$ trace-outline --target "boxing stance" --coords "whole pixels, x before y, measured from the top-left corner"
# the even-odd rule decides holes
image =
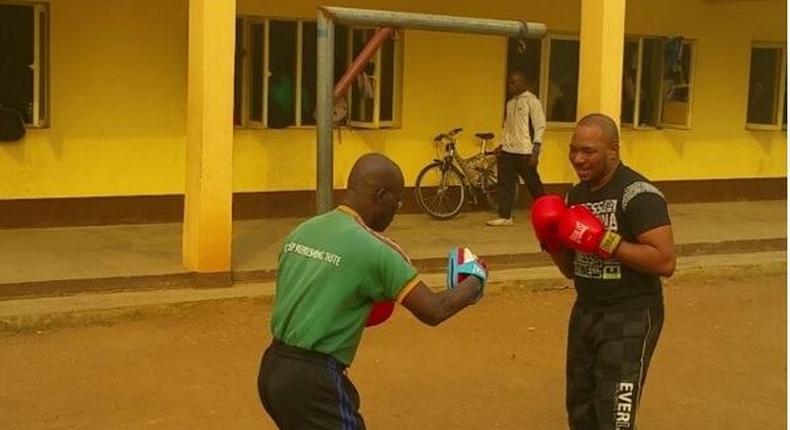
[[[635,429],[638,407],[649,365],[661,331],[664,315],[660,276],[672,276],[675,266],[672,231],[665,198],[659,190],[644,177],[621,162],[619,156],[619,132],[613,120],[601,114],[592,114],[581,119],[576,126],[569,148],[569,159],[580,180],[565,196],[545,195],[534,202],[531,215],[535,233],[543,249],[548,252],[564,276],[574,280],[577,296],[569,320],[566,363],[566,405],[570,429]]]
[[[401,204],[404,182],[400,167],[381,154],[369,154],[360,158],[352,168],[342,204],[334,210],[305,221],[286,237],[279,255],[275,302],[271,319],[272,342],[263,354],[258,379],[259,395],[264,408],[280,429],[365,429],[365,423],[359,412],[359,395],[346,373],[346,368],[352,363],[365,327],[381,323],[391,316],[396,301],[400,303],[421,321],[429,325],[437,325],[468,305],[481,299],[487,274],[484,264],[467,249],[453,250],[448,258],[448,289],[434,293],[419,278],[416,270],[400,247],[381,233],[389,226]]]

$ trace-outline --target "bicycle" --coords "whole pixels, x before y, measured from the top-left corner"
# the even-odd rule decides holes
[[[468,201],[478,205],[484,198],[489,207],[494,210],[498,210],[497,187],[497,169],[496,151],[487,151],[487,143],[496,136],[492,133],[476,133],[475,137],[480,140],[480,152],[465,159],[459,155],[456,146],[456,136],[462,132],[463,128],[456,128],[445,133],[441,133],[432,140],[438,151],[443,151],[439,156],[421,170],[417,177],[415,187],[416,199],[419,206],[432,217],[443,220],[455,217],[461,210],[464,204]]]

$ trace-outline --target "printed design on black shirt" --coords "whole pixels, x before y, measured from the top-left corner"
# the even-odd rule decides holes
[[[623,210],[626,210],[629,202],[635,197],[640,194],[645,193],[651,193],[655,194],[659,196],[664,200],[666,200],[664,196],[658,188],[651,184],[647,182],[641,181],[637,181],[632,183],[625,188],[623,193],[622,202]]]
[[[574,258],[574,271],[575,275],[583,278],[593,279],[614,280],[621,280],[621,265],[619,261],[611,259],[605,260],[596,255],[584,253],[577,251]],[[584,204],[601,221],[605,228],[614,231],[618,231],[618,226],[616,215],[618,203],[616,199],[608,199]]]

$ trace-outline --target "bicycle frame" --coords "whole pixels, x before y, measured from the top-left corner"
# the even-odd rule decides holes
[[[487,152],[486,144],[494,137],[493,133],[478,133],[474,135],[481,141],[480,152],[469,157],[462,157],[458,152],[455,136],[463,130],[456,128],[448,132],[438,134],[433,140],[437,153],[432,162],[424,167],[418,174],[415,185],[417,201],[421,208],[434,218],[449,219],[457,215],[465,203],[473,203],[477,206],[485,202],[489,208],[497,209],[499,203],[496,198],[497,186],[497,177],[495,152]],[[427,177],[432,179],[423,181]]]
[[[453,136],[454,132],[437,136],[435,140],[444,143],[445,147],[443,159],[433,159],[437,162],[442,163],[442,170],[447,171],[454,165],[462,174],[462,180],[470,198],[474,204],[479,204],[477,194],[474,189],[478,188],[483,189],[483,184],[473,184],[471,179],[474,175],[468,166],[467,159],[462,158],[458,153],[455,140]],[[485,145],[482,145],[479,155],[486,155]]]

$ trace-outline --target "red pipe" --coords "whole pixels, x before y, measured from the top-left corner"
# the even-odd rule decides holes
[[[334,87],[333,95],[333,99],[336,100],[343,97],[354,78],[362,71],[366,63],[376,52],[379,47],[395,33],[393,27],[380,27],[367,43],[359,54]]]

